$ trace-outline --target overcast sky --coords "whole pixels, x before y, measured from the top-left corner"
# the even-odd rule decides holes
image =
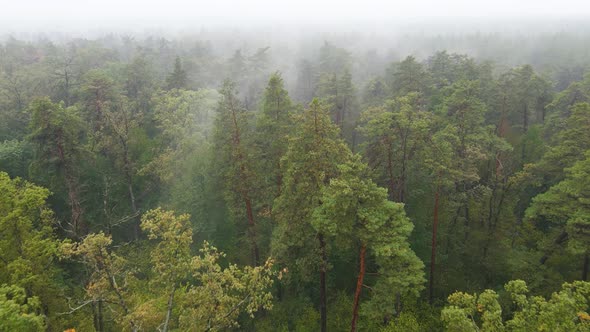
[[[0,22],[4,23],[3,27],[21,28],[28,26],[42,27],[46,25],[57,26],[88,24],[105,23],[140,23],[144,25],[165,23],[197,22],[201,25],[239,25],[243,23],[289,23],[287,24],[346,22],[354,20],[387,22],[398,21],[413,21],[456,18],[471,19],[513,18],[518,17],[536,18],[547,17],[555,19],[560,18],[590,18],[590,0],[561,0],[557,1],[529,0],[402,0],[257,0],[213,0],[209,1],[197,0],[6,0],[0,0]]]

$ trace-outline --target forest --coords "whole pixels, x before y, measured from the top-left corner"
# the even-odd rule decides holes
[[[0,331],[379,331],[383,332],[442,331],[590,331],[590,47],[590,30],[579,32],[545,32],[534,35],[475,33],[401,36],[393,43],[352,34],[303,34],[289,42],[251,32],[208,31],[186,35],[105,33],[97,36],[69,35],[4,35],[0,40]]]

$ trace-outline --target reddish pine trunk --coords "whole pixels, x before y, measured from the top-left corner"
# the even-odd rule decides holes
[[[434,294],[434,275],[435,271],[436,249],[437,232],[438,222],[439,196],[440,185],[438,185],[435,194],[435,201],[433,215],[432,237],[431,252],[430,272],[429,287],[429,300],[432,305]]]
[[[365,274],[365,267],[366,245],[364,244],[361,245],[359,257],[360,262],[359,265],[359,270],[354,298],[353,309],[353,313],[351,327],[351,331],[354,332],[356,331],[356,326],[358,315],[358,311],[364,276]]]
[[[326,281],[327,259],[326,249],[326,245],[324,240],[323,233],[318,235],[319,242],[321,259],[320,276],[320,305],[321,327],[321,332],[327,332],[327,310]]]

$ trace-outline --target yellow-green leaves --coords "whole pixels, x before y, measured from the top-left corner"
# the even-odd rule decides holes
[[[563,284],[561,291],[553,293],[549,300],[541,297],[529,297],[526,284],[522,279],[508,282],[504,287],[515,305],[515,309],[512,314],[504,317],[509,319],[503,322],[502,311],[498,294],[491,290],[486,290],[479,295],[472,295],[460,292],[456,292],[448,297],[449,305],[443,309],[441,316],[447,331],[477,331],[488,332],[511,331],[554,331],[558,332],[581,331],[590,331],[590,322],[588,312],[590,308],[590,283],[579,281]]]
[[[229,328],[238,327],[238,316],[243,312],[254,318],[254,313],[262,309],[272,309],[272,295],[268,289],[273,283],[274,270],[272,268],[273,262],[270,258],[261,266],[240,268],[236,265],[232,264],[225,268],[219,266],[219,259],[225,255],[205,241],[201,250],[201,254],[192,258],[191,265],[191,271],[192,277],[196,282],[187,287],[186,293],[182,295],[179,321],[181,329],[187,331],[214,331],[225,330]]]
[[[168,291],[176,289],[181,283],[186,281],[190,274],[191,268],[191,256],[190,247],[192,243],[192,230],[189,221],[191,217],[187,214],[176,216],[173,211],[165,211],[158,208],[146,212],[142,217],[141,227],[143,231],[147,233],[149,239],[158,241],[151,253],[151,260],[153,265],[154,279],[153,281],[159,284]]]
[[[22,332],[32,332],[41,331],[46,328],[46,324],[45,317],[40,313],[41,303],[37,297],[27,297],[24,289],[20,287],[12,285],[13,286],[0,285],[0,332],[7,332],[17,331]]]
[[[49,195],[49,190],[34,185],[21,179],[10,179],[6,173],[0,172],[0,229],[3,233],[0,237],[0,285],[7,284],[10,292],[18,293],[24,289],[31,296],[39,298],[46,304],[50,303],[55,306],[62,305],[56,297],[59,292],[59,287],[55,282],[59,272],[53,264],[58,258],[59,241],[54,236],[52,230],[54,223],[53,215],[46,205],[46,200]]]
[[[243,312],[253,316],[256,311],[272,308],[272,294],[268,291],[274,280],[273,260],[269,259],[262,266],[241,268],[232,264],[223,268],[218,261],[225,255],[205,241],[199,255],[191,254],[192,232],[188,214],[177,215],[172,211],[166,211],[159,208],[146,212],[142,217],[141,228],[155,244],[145,246],[150,249],[151,264],[140,266],[134,265],[113,248],[111,237],[101,233],[88,235],[80,243],[65,243],[62,247],[63,255],[82,261],[92,272],[85,289],[90,302],[100,302],[110,309],[107,314],[113,314],[119,327],[135,329],[160,329],[180,328],[184,331],[216,331],[238,326],[238,318]]]

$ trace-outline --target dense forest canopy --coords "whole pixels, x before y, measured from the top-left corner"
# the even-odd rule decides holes
[[[0,26],[0,110],[0,331],[560,331],[590,331],[590,27],[575,19],[564,25],[550,19],[499,26],[488,23],[381,25],[393,30],[344,29],[344,25],[313,25],[295,29],[290,24],[235,28],[215,26],[176,31],[97,30],[93,32],[25,32]]]

